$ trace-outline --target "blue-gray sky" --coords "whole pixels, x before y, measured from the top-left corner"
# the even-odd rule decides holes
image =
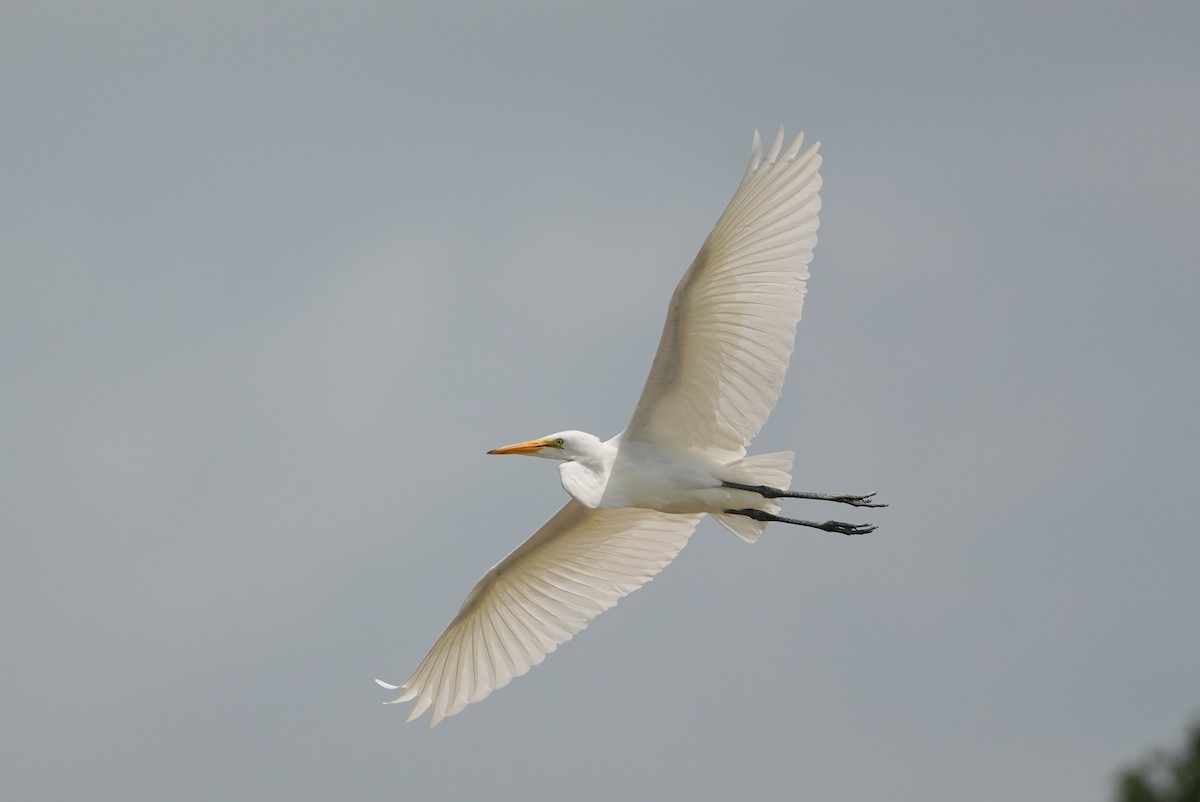
[[[0,23],[0,417],[3,796],[14,799],[545,799],[1103,800],[1114,769],[1176,735],[1200,706],[1197,360],[1200,12],[1194,3],[733,3],[723,10],[686,3],[12,3]],[[773,528],[753,547],[706,522],[674,565],[520,680],[434,729],[408,724],[371,680],[407,677],[478,577],[554,511],[564,498],[551,463],[483,456],[487,448],[569,427],[609,435],[623,427],[645,377],[670,292],[739,180],[753,131],[783,124],[824,142],[824,210],[806,308],[784,397],[755,450],[796,449],[798,488],[878,492],[891,508],[847,515],[881,525],[869,538]]]

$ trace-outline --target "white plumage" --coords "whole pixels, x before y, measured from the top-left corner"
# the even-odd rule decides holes
[[[407,690],[396,702],[415,700],[407,720],[412,721],[432,705],[431,726],[477,701],[526,672],[625,595],[645,584],[680,552],[702,515],[675,515],[637,508],[593,510],[572,499],[531,537],[481,578],[433,649],[404,685]]]
[[[725,462],[740,457],[768,417],[779,396],[793,346],[796,324],[800,318],[819,221],[821,177],[817,142],[801,153],[802,133],[780,157],[784,131],[780,127],[765,156],[760,158],[761,141],[755,131],[750,161],[741,183],[674,293],[654,363],[627,433],[631,437],[696,449]]]
[[[561,459],[560,475],[571,500],[532,536],[480,579],[456,616],[408,680],[396,702],[413,701],[408,721],[431,709],[431,726],[524,674],[620,598],[645,584],[677,555],[706,512],[742,538],[754,541],[770,519],[857,535],[873,529],[834,522],[816,523],[778,517],[778,496],[824,499],[871,507],[870,497],[788,493],[791,452],[744,457],[747,446],[763,425],[779,397],[802,307],[818,225],[821,157],[816,143],[802,152],[802,134],[784,151],[781,128],[763,155],[756,131],[748,168],[733,197],[673,294],[657,355],[631,422],[624,432],[605,442],[588,433],[568,431],[490,451]]]

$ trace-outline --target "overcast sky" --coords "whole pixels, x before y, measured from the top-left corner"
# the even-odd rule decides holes
[[[720,11],[690,3],[238,3],[8,2],[0,16],[0,444],[1,796],[19,800],[522,799],[1106,800],[1114,770],[1178,735],[1200,708],[1198,257],[1200,6],[1193,2],[840,3],[740,2]],[[837,511],[881,528],[861,539],[775,526],[752,547],[706,521],[676,563],[524,677],[433,730],[404,720],[371,678],[405,679],[481,574],[533,531],[565,498],[552,463],[484,456],[486,449],[571,427],[609,436],[623,427],[644,381],[670,292],[741,178],[753,130],[783,125],[823,141],[824,210],[806,306],[784,397],[752,450],[797,450],[796,488],[878,493],[889,509]],[[833,516],[815,503],[791,502],[799,517]]]

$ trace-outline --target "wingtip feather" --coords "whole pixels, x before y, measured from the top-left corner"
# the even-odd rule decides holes
[[[777,130],[771,142],[764,160],[768,165],[775,163],[779,156],[783,144],[784,130],[781,124]]]
[[[786,163],[793,161],[799,153],[804,143],[804,132],[800,131],[796,136],[786,151],[783,157]]]
[[[759,132],[756,128],[753,134],[751,151],[746,170],[746,174],[748,175],[756,170],[761,162],[761,154],[762,146],[761,137]]]

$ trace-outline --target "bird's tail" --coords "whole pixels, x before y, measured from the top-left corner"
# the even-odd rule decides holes
[[[752,456],[730,463],[726,467],[736,471],[743,476],[737,480],[746,484],[763,485],[784,491],[790,487],[791,479],[790,473],[794,459],[794,452],[785,451]],[[747,542],[755,542],[765,528],[767,522],[759,521],[742,515],[722,514],[713,514],[714,518],[727,529]],[[778,503],[772,500],[765,499],[761,508],[772,513],[777,513],[779,509]]]

